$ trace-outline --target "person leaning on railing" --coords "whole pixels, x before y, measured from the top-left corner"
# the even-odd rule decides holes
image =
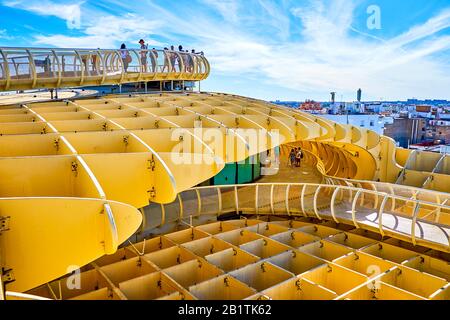
[[[171,71],[170,70],[170,53],[168,48],[166,46],[164,49],[164,65],[162,71],[164,73],[167,67],[167,72]]]
[[[127,49],[125,44],[122,44],[120,50],[121,58],[123,63],[124,71],[127,72],[128,72],[128,68],[130,63],[132,62],[132,58],[128,50]]]
[[[169,56],[172,69],[171,68],[170,72],[176,72],[175,64],[177,59],[177,54],[175,53],[175,49],[173,45],[171,47],[171,51],[169,52]]]
[[[139,42],[141,51],[140,50],[141,60],[142,72],[147,73],[147,61],[148,45],[146,45],[144,40],[142,38]]]
[[[152,72],[154,72],[155,74],[157,67],[157,62],[158,56],[159,58],[158,52],[154,47],[151,52],[153,53],[151,54],[150,55],[152,66]]]

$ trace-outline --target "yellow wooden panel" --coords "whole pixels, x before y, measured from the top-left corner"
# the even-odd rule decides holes
[[[92,200],[61,198],[33,198],[19,199],[0,199],[0,212],[9,214],[9,231],[3,233],[0,238],[1,250],[4,257],[4,265],[13,270],[15,281],[7,285],[7,290],[23,292],[60,277],[72,271],[71,267],[81,267],[109,252],[107,247],[116,242],[115,251],[119,243],[132,235],[141,223],[141,214],[132,207],[117,203],[112,203],[112,220],[105,208],[105,202],[100,200]],[[113,221],[119,237],[114,240],[114,236]]]

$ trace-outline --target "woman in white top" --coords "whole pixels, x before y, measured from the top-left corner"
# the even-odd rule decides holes
[[[127,72],[130,62],[131,64],[132,59],[130,55],[128,50],[127,49],[125,44],[122,44],[120,50],[120,52],[124,68],[125,72]]]

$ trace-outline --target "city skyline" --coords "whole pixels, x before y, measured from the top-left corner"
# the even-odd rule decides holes
[[[269,100],[299,100],[312,99],[325,102],[332,90],[338,92],[335,100],[354,101],[358,87],[363,89],[363,101],[394,101],[415,97],[419,99],[450,99],[450,58],[450,4],[448,0],[427,1],[423,0],[412,1],[320,0],[279,1],[263,0],[239,1],[198,0],[169,3],[165,1],[140,1],[138,5],[114,0],[86,1],[42,1],[0,0],[0,42],[2,46],[17,46],[86,47],[117,48],[124,41],[128,46],[138,48],[138,39],[145,38],[150,46],[161,47],[183,44],[187,49],[203,50],[213,66],[211,76],[202,85],[202,90],[227,92]]]

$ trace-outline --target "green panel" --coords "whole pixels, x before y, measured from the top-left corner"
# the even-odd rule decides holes
[[[258,155],[255,156],[256,161],[254,162],[253,169],[253,179],[256,180],[260,178],[261,174],[261,169],[260,156]]]
[[[252,176],[253,171],[253,167],[249,159],[248,158],[245,162],[245,164],[238,164],[238,184],[242,184],[249,183],[253,181]]]
[[[225,168],[217,175],[214,178],[214,185],[231,185],[236,184],[236,163],[232,163],[234,164],[226,164]]]

